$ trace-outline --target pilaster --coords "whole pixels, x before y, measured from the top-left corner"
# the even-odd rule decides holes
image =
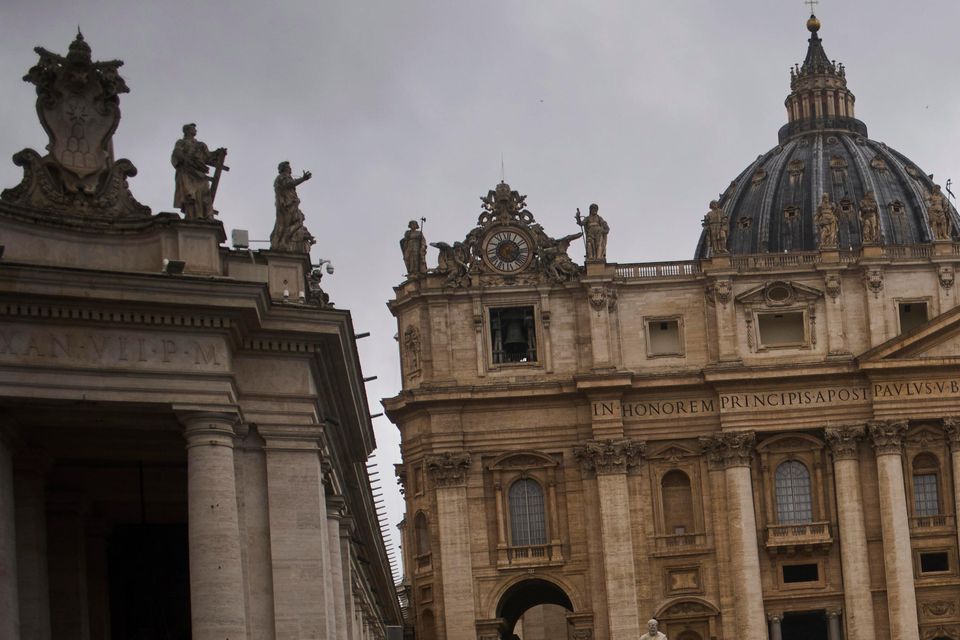
[[[574,457],[578,459],[586,472],[595,474],[601,518],[601,537],[602,541],[609,631],[611,640],[633,640],[640,636],[634,550],[630,517],[624,515],[624,505],[630,505],[630,499],[626,473],[638,464],[645,447],[643,443],[625,439],[590,441],[574,449]]]
[[[437,510],[442,588],[444,607],[443,618],[447,640],[475,640],[476,635],[472,563],[470,553],[470,530],[466,487],[471,458],[468,452],[447,452],[425,456],[426,469],[435,487]]]
[[[837,502],[841,563],[843,578],[846,630],[846,639],[851,640],[873,640],[876,636],[873,603],[870,581],[870,572],[859,465],[859,444],[865,436],[865,427],[861,424],[836,428],[825,429],[826,439],[832,451]]]
[[[20,639],[20,608],[18,590],[18,576],[16,540],[16,518],[14,500],[13,469],[12,453],[10,443],[4,432],[0,430],[0,637],[15,640]]]
[[[334,616],[337,638],[344,638],[348,635],[347,631],[346,604],[343,575],[344,571],[343,560],[341,550],[341,519],[344,513],[346,503],[342,496],[332,496],[327,498],[327,509],[330,562],[330,572],[334,604]]]
[[[18,452],[14,467],[16,535],[20,621],[22,637],[40,640],[50,640],[51,633],[47,547],[47,530],[45,476],[47,461],[37,454],[25,456]]]
[[[757,524],[754,506],[750,466],[755,442],[755,434],[751,431],[732,431],[701,438],[701,443],[710,463],[724,468],[728,532],[729,530],[730,566],[736,600],[737,633],[743,638],[761,638],[768,632],[764,609],[757,537]]]
[[[919,629],[913,573],[913,566],[902,462],[902,452],[903,438],[908,426],[907,421],[876,421],[868,423],[870,434],[876,452],[885,571],[890,629],[908,630],[911,634]]]
[[[953,484],[953,493],[955,502],[954,509],[958,521],[960,521],[960,416],[946,417],[943,421],[944,430],[949,446],[951,453],[951,457]],[[960,526],[958,526],[958,543],[960,543]]]

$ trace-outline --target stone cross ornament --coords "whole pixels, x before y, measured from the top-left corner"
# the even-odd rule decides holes
[[[23,79],[36,86],[36,109],[41,123],[48,136],[47,155],[42,156],[32,149],[25,149],[14,155],[14,162],[25,170],[21,184],[0,194],[2,200],[29,208],[66,213],[81,211],[87,216],[112,218],[149,216],[151,210],[135,200],[128,189],[127,178],[136,175],[137,170],[128,159],[114,160],[112,138],[120,122],[119,95],[130,91],[117,69],[124,63],[119,60],[93,62],[90,47],[79,30],[65,57],[36,46],[39,61]]]

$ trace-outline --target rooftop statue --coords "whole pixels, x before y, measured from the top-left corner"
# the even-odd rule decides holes
[[[427,272],[426,263],[426,249],[427,245],[419,225],[416,220],[411,220],[408,224],[408,229],[400,241],[400,245],[404,261],[408,276],[416,276]]]
[[[298,186],[312,177],[310,171],[304,171],[300,178],[293,178],[290,163],[285,161],[278,164],[278,175],[274,183],[276,214],[276,223],[270,238],[271,250],[292,253],[309,253],[310,248],[316,241],[304,225],[304,215],[300,209],[300,200],[296,190]]]
[[[837,219],[835,211],[835,207],[830,201],[829,194],[823,193],[820,204],[815,215],[815,224],[818,231],[819,241],[819,245],[821,249],[833,249],[837,247]]]
[[[711,250],[713,254],[724,254],[728,253],[727,241],[728,237],[729,216],[725,213],[716,200],[712,200],[709,205],[709,210],[703,220],[703,225],[707,231],[706,238]]]
[[[880,233],[879,210],[873,191],[868,191],[860,203],[860,214],[862,230],[862,242],[865,244],[878,244],[880,241]]]
[[[933,234],[935,240],[951,240],[951,222],[949,216],[949,204],[945,196],[941,193],[941,186],[934,184],[931,193],[927,197],[929,221]]]
[[[185,216],[186,220],[211,220],[218,212],[212,208],[221,172],[230,169],[223,164],[227,153],[225,148],[219,148],[212,152],[208,149],[207,145],[196,139],[197,129],[196,124],[190,123],[183,126],[183,138],[177,141],[171,156],[171,162],[175,169],[175,187],[174,204]],[[215,166],[215,172],[212,178],[208,175],[208,166]]]
[[[578,207],[575,218],[578,224],[582,227],[585,239],[586,257],[587,261],[605,262],[606,258],[606,250],[607,236],[609,232],[609,226],[599,214],[599,208],[597,204],[591,204],[587,218],[582,218]]]
[[[136,201],[128,189],[127,178],[136,175],[137,170],[128,159],[113,160],[112,137],[120,121],[119,94],[130,91],[118,71],[123,62],[119,60],[93,62],[89,47],[79,30],[65,57],[36,46],[39,61],[22,79],[35,85],[37,94],[36,109],[41,123],[48,136],[47,155],[42,156],[33,149],[24,149],[13,156],[14,163],[24,168],[24,177],[18,186],[3,191],[0,200],[35,209],[109,218],[149,216],[150,209]]]

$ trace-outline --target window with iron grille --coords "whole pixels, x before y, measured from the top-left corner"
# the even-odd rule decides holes
[[[810,475],[806,466],[799,461],[792,460],[781,463],[777,468],[775,475],[776,502],[777,508],[777,519],[779,524],[791,524],[808,523],[812,521],[812,507]]]
[[[541,485],[532,479],[522,478],[513,483],[510,487],[508,495],[510,514],[511,546],[518,546],[542,545],[547,543],[546,532],[544,498],[544,493]]]
[[[940,514],[937,481],[937,474],[924,473],[922,474],[916,474],[913,476],[914,492],[914,516],[932,516]]]

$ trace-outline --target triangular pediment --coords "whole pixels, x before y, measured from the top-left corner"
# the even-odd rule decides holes
[[[823,292],[815,288],[791,281],[769,281],[741,293],[736,298],[737,302],[748,305],[760,305],[772,307],[790,306],[799,303],[808,303],[822,296]]]
[[[955,307],[908,332],[897,336],[864,353],[858,359],[862,368],[875,368],[892,365],[933,365],[956,366],[960,363],[960,307]]]
[[[646,459],[663,459],[674,462],[683,458],[698,456],[697,452],[687,447],[672,443],[645,455]]]

